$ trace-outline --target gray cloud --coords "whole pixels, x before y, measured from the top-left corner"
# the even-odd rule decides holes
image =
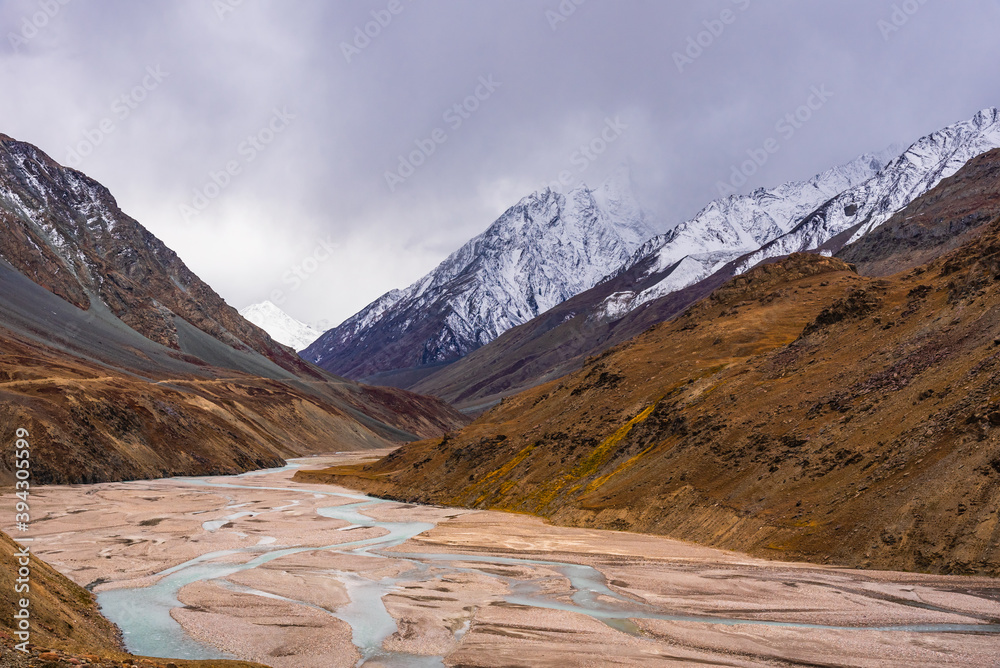
[[[354,2],[227,0],[146,1],[12,0],[0,4],[1,131],[40,146],[61,162],[75,162],[72,152],[95,143],[78,167],[111,188],[123,207],[166,242],[237,308],[281,290],[285,309],[302,320],[338,322],[391,287],[403,286],[424,273],[521,197],[569,171],[574,179],[596,184],[620,161],[629,158],[640,197],[662,228],[681,222],[718,195],[717,184],[771,136],[781,145],[740,190],[804,177],[894,142],[906,142],[1000,102],[998,79],[1000,2],[725,0],[673,4],[646,0],[515,0],[472,2],[413,0]],[[790,137],[779,134],[775,123],[807,102],[814,86],[833,92]],[[599,157],[581,160],[578,152],[616,118],[626,127]],[[413,151],[435,148],[392,192],[384,176]],[[203,204],[209,203],[199,214],[185,216],[181,205]],[[366,26],[375,35],[344,50]],[[500,83],[485,96],[482,86],[480,77]]]

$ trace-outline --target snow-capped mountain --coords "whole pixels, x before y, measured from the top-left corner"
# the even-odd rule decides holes
[[[747,195],[733,195],[713,201],[693,218],[644,243],[614,275],[621,274],[642,264],[637,285],[632,289],[616,292],[606,298],[598,317],[614,319],[652,300],[680,290],[709,276],[729,262],[787,233],[803,218],[840,193],[870,179],[900,152],[895,147],[878,154],[866,154],[848,163],[828,170],[805,181],[791,182],[769,189],[760,188]],[[658,274],[658,280],[651,285],[641,279]]]
[[[291,317],[268,299],[263,302],[246,307],[238,312],[242,317],[264,330],[275,340],[298,351],[305,349],[320,336],[322,332]]]
[[[953,171],[963,162],[996,146],[996,111],[989,111],[917,141],[905,154],[893,159],[892,151],[862,158],[808,180],[715,201],[692,219],[642,245],[622,267],[592,289],[578,295],[441,370],[413,380],[404,387],[443,398],[463,407],[478,408],[515,392],[562,375],[597,354],[683,312],[689,306],[725,283],[747,256],[764,259],[774,239],[792,238],[811,223],[817,212],[832,211],[828,219],[851,215],[851,204],[857,204],[856,220],[875,224],[906,206],[920,192]],[[866,226],[854,223],[832,239],[825,234],[781,252],[812,248],[825,252],[834,250]],[[873,192],[871,201],[845,198]]]
[[[459,400],[475,400],[486,383],[493,394],[535,378],[547,378],[571,357],[600,350],[602,343],[668,318],[733,275],[771,257],[804,250],[834,251],[867,233],[976,156],[1000,145],[1000,111],[991,109],[920,139],[904,152],[897,148],[870,154],[806,180],[715,200],[690,220],[641,244],[639,240],[648,228],[621,177],[595,191],[582,186],[564,196],[547,190],[525,198],[432,272],[408,288],[390,292],[303,351],[303,356],[339,374],[414,388]],[[433,366],[466,358],[438,373]],[[529,320],[533,322],[492,342],[501,334]],[[615,322],[613,337],[606,325]]]
[[[336,328],[327,332],[303,353],[303,357],[334,372],[360,379],[377,373],[453,361],[490,342],[505,331],[528,320],[592,286],[622,264],[653,233],[632,193],[627,166],[623,166],[596,191],[582,184],[565,195],[547,189],[525,197],[509,209],[484,232],[467,243],[428,274],[404,290],[392,290]]]
[[[973,157],[1000,146],[1000,109],[990,108],[979,112],[972,119],[954,124],[920,139],[870,179],[845,191],[806,217],[792,230],[752,254],[737,266],[737,273],[742,273],[765,259],[826,246],[833,251],[860,238],[886,221],[895,213],[954,173]]]

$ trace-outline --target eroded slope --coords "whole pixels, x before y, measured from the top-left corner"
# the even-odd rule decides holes
[[[798,254],[776,264],[760,266],[733,280],[677,318],[587,361],[579,372],[508,399],[467,428],[448,438],[413,444],[364,469],[328,471],[327,478],[396,498],[536,513],[559,523],[651,532],[774,557],[838,562],[852,565],[962,573],[1000,573],[1000,430],[1000,221],[994,221],[980,237],[928,266],[887,279],[863,278],[838,259]]]

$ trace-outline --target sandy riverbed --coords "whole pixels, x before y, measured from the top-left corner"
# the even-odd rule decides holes
[[[1000,619],[1000,580],[861,571],[772,562],[652,536],[554,527],[530,516],[384,503],[362,509],[373,520],[435,523],[436,527],[382,554],[318,549],[292,553],[226,576],[193,582],[180,589],[172,615],[193,638],[243,658],[282,668],[353,666],[360,658],[351,626],[338,617],[365,588],[391,582],[382,600],[396,630],[380,643],[385,652],[364,665],[418,665],[420,656],[443,657],[443,665],[494,666],[726,665],[1000,666],[1000,636],[959,633],[829,629],[638,618],[612,624],[575,611],[571,583],[559,566],[508,561],[512,558],[588,565],[603,573],[610,592],[594,596],[594,606],[631,606],[663,615],[704,616],[839,627],[985,623]],[[154,584],[162,571],[208,553],[243,550],[214,559],[239,565],[282,546],[320,548],[382,536],[387,530],[319,516],[319,508],[356,503],[356,499],[328,496],[329,487],[291,482],[289,470],[262,475],[209,479],[238,487],[210,487],[179,479],[40,488],[33,493],[33,534],[37,553],[72,579],[97,591]],[[308,469],[357,458],[357,454],[301,460]],[[529,598],[552,602],[550,609],[518,603],[525,587]]]

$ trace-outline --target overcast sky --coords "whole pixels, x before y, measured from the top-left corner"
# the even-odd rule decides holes
[[[37,145],[61,163],[73,165],[109,187],[123,209],[160,237],[231,304],[240,308],[280,291],[281,306],[298,319],[334,325],[389,289],[408,285],[481,230],[518,199],[568,172],[570,182],[597,185],[622,160],[630,159],[637,194],[660,229],[684,221],[718,195],[718,184],[771,137],[780,145],[739,192],[805,177],[896,142],[907,145],[922,135],[1000,103],[1000,4],[997,0],[675,1],[643,0],[377,0],[370,1],[245,0],[0,0],[0,120],[0,132]],[[777,121],[796,111],[809,120],[778,132]]]

